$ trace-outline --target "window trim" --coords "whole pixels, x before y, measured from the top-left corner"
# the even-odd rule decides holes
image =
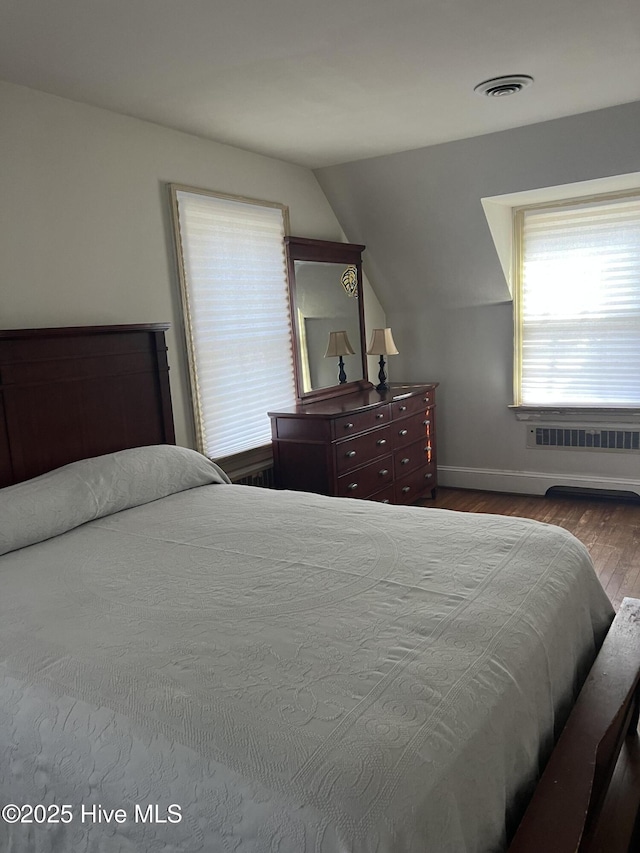
[[[189,395],[195,432],[196,447],[201,454],[207,455],[203,431],[202,404],[200,391],[197,379],[195,342],[192,335],[193,322],[182,252],[178,199],[178,193],[183,192],[269,208],[278,209],[282,212],[284,234],[285,238],[290,235],[289,206],[282,203],[205,189],[178,183],[168,183],[173,235],[173,246],[178,277],[182,312],[181,316],[183,337],[187,354]],[[268,445],[239,452],[228,457],[218,457],[216,461],[224,458],[229,461],[234,476],[244,475],[245,469],[250,468],[253,474],[256,470],[256,461],[264,458],[264,468],[269,464],[267,450],[272,450]]]
[[[588,414],[601,414],[607,419],[618,418],[624,414],[632,416],[635,421],[640,413],[640,408],[636,406],[577,406],[573,404],[551,406],[547,404],[534,405],[522,403],[522,290],[524,259],[523,242],[523,229],[525,212],[534,210],[555,209],[628,198],[640,199],[640,184],[635,187],[612,192],[593,193],[554,200],[550,200],[516,206],[512,207],[512,261],[514,344],[513,371],[513,403],[508,406],[515,412],[518,420],[536,420],[547,415],[570,417]]]
[[[215,460],[224,470],[232,481],[236,481],[245,477],[254,475],[273,467],[273,449],[272,444],[268,444],[225,457],[220,457]]]

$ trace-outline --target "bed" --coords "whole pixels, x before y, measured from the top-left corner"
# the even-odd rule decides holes
[[[423,853],[427,851],[578,850],[602,835],[597,816],[607,812],[605,793],[625,734],[637,724],[638,607],[628,599],[616,621],[583,546],[564,530],[525,520],[402,507],[232,485],[222,470],[192,450],[172,446],[167,364],[161,326],[0,333],[4,484],[0,498],[0,803],[19,807],[0,823],[0,851],[235,851],[241,853]],[[43,424],[64,411],[65,446],[43,439]],[[97,450],[91,420],[97,414],[108,445]],[[124,403],[122,386],[136,388]]]

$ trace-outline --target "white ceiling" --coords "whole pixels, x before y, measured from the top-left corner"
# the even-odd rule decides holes
[[[0,78],[315,168],[481,134],[640,99],[640,3],[636,0],[210,0],[0,0]],[[490,77],[516,73],[533,75],[536,83],[518,96],[490,99],[473,93],[474,85]]]

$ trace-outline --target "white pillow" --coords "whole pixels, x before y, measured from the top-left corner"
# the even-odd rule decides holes
[[[157,445],[130,449],[75,462],[30,480],[0,490],[0,555],[56,536],[92,520],[132,507],[147,503],[187,489],[215,483],[230,483],[229,478],[217,465],[195,451],[171,445]]]

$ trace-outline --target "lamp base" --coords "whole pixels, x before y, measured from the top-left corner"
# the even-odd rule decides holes
[[[339,384],[343,384],[346,383],[347,379],[346,373],[344,369],[344,364],[343,357],[339,355],[339,372],[338,376],[339,380]]]
[[[385,363],[383,355],[380,355],[379,364],[379,371],[378,375],[379,383],[376,387],[377,392],[381,392],[389,390],[389,386],[386,381],[387,379],[385,371]]]

